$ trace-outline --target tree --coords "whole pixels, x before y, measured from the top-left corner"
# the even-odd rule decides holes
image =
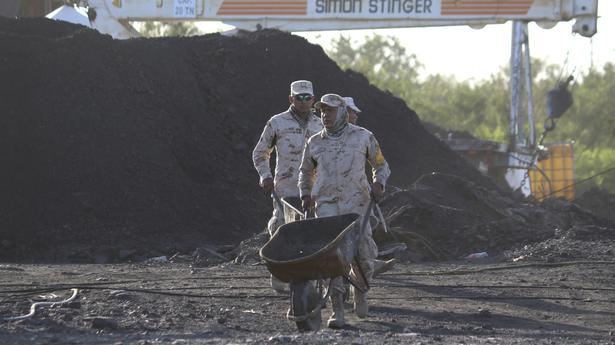
[[[446,129],[466,131],[479,138],[505,142],[508,136],[510,105],[509,67],[505,67],[488,79],[474,83],[460,82],[450,76],[430,75],[421,80],[418,75],[423,66],[413,54],[408,54],[397,39],[373,34],[360,44],[342,36],[333,41],[333,48],[326,53],[344,69],[352,69],[365,75],[371,83],[399,97],[415,110],[421,119]],[[546,142],[575,141],[575,163],[577,180],[584,179],[615,166],[615,85],[615,65],[609,62],[601,71],[595,70],[579,75],[571,89],[574,101],[573,106],[558,120],[556,129],[548,134]],[[543,61],[532,59],[534,113],[538,136],[543,130],[541,124],[547,119],[546,100],[548,92],[568,76],[562,74],[562,67],[555,65],[546,65]],[[591,180],[596,185],[615,192],[615,171]]]
[[[482,138],[498,140],[505,139],[507,124],[503,116],[493,116],[492,112],[508,113],[507,84],[501,75],[494,76],[488,85],[473,86],[466,82],[457,82],[453,77],[438,75],[428,76],[424,81],[420,81],[419,73],[423,66],[414,54],[408,54],[397,38],[372,34],[362,43],[352,42],[349,38],[341,36],[333,41],[333,48],[326,53],[344,69],[352,69],[365,75],[372,84],[399,97],[415,110],[421,119],[447,129],[462,130],[475,134],[480,133]]]
[[[178,36],[183,37],[192,36],[200,34],[200,31],[194,24],[185,22],[157,22],[149,21],[137,26],[137,29],[143,37],[171,37]]]
[[[374,34],[360,44],[342,35],[338,38],[333,40],[333,48],[326,53],[343,69],[351,69],[361,73],[367,77],[370,82],[382,89],[387,90],[405,100],[410,99],[418,81],[419,71],[422,67],[414,54],[408,54],[397,38],[393,37],[384,37],[380,35]]]
[[[590,177],[615,166],[615,100],[615,65],[608,63],[600,70],[592,70],[585,74],[581,75],[572,87],[574,105],[558,120],[556,129],[548,135],[551,141],[575,141],[575,171],[579,180]],[[559,66],[548,66],[546,78],[538,83],[542,90],[554,87],[560,80]],[[607,174],[598,176],[590,183],[615,192],[615,171]],[[544,119],[546,115],[542,114]]]

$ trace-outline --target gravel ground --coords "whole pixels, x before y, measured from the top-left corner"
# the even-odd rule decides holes
[[[187,264],[138,265],[131,264],[105,265],[31,265],[13,264],[0,266],[0,317],[26,315],[33,301],[66,299],[71,293],[70,288],[80,288],[76,300],[65,305],[40,308],[33,317],[23,320],[0,323],[0,343],[9,344],[338,344],[614,344],[615,314],[614,261],[538,262],[499,262],[495,257],[476,262],[450,262],[434,264],[400,264],[375,280],[369,295],[370,314],[367,320],[357,319],[347,305],[348,326],[341,330],[323,329],[317,332],[298,333],[294,324],[284,319],[290,298],[273,292],[268,286],[268,273],[264,266],[227,264],[206,268],[192,268]],[[323,325],[330,312],[328,308],[323,311]]]

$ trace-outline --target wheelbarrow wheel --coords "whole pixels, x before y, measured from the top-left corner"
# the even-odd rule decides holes
[[[301,281],[299,282],[294,282],[290,284],[293,313],[295,317],[297,327],[299,331],[316,331],[320,329],[322,320],[320,301],[320,295],[313,281]]]

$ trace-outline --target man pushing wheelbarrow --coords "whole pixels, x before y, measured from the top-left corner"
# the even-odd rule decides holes
[[[313,208],[316,218],[352,214],[361,215],[361,227],[357,238],[355,258],[368,284],[372,277],[374,269],[374,261],[378,252],[377,247],[372,237],[372,231],[368,221],[363,220],[369,217],[374,202],[378,202],[382,198],[386,181],[390,174],[390,169],[373,134],[364,128],[348,123],[348,114],[346,104],[343,98],[336,94],[326,94],[314,106],[320,110],[324,129],[310,138],[305,147],[299,174],[299,186],[303,209],[307,211]],[[333,313],[327,323],[328,327],[337,328],[345,325],[343,297],[345,290],[342,276],[332,279],[329,288]],[[368,309],[366,292],[361,292],[353,286],[354,310],[359,319],[367,317]],[[366,161],[372,166],[373,182],[370,188],[365,171]]]
[[[313,210],[317,218],[294,221],[280,226],[260,252],[270,272],[282,282],[290,283],[291,305],[287,317],[295,322],[301,331],[320,329],[321,310],[327,297],[331,297],[333,313],[327,324],[334,329],[345,325],[343,298],[345,290],[343,278],[353,286],[355,311],[358,317],[366,318],[368,310],[366,295],[374,269],[373,263],[378,251],[372,237],[369,219],[374,203],[381,199],[390,170],[372,133],[363,128],[348,123],[346,105],[340,95],[326,94],[315,105],[321,112],[321,118],[325,128],[307,141],[303,154],[298,180],[302,205],[306,215]],[[366,161],[372,166],[373,180],[371,191],[365,172]],[[282,198],[282,202],[291,205],[290,198]]]

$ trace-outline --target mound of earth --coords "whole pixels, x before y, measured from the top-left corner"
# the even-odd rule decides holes
[[[362,125],[374,131],[393,170],[390,184],[408,188],[421,175],[433,172],[458,175],[487,190],[496,190],[492,183],[424,129],[416,114],[401,100],[370,85],[362,75],[339,69],[320,47],[308,43],[306,39],[270,29],[228,37],[217,34],[188,38],[137,39],[120,41],[81,26],[42,19],[0,19],[0,91],[4,97],[0,105],[0,177],[4,186],[0,201],[0,260],[29,260],[112,261],[190,251],[204,244],[236,243],[260,231],[266,225],[272,202],[260,191],[250,155],[268,117],[287,109],[289,82],[299,79],[313,80],[318,96],[331,92],[354,97],[363,110]]]
[[[461,259],[472,253],[483,252],[496,256],[547,258],[551,259],[582,258],[581,253],[587,258],[612,258],[615,251],[615,223],[598,216],[564,200],[550,199],[542,203],[520,203],[498,193],[475,184],[459,176],[440,174],[428,174],[417,180],[410,188],[393,193],[381,203],[389,226],[389,234],[377,230],[375,237],[381,245],[387,242],[405,242],[409,245],[407,257],[413,261]],[[594,243],[604,241],[598,250],[592,252],[591,248]],[[579,251],[570,251],[577,246]]]
[[[613,194],[604,189],[596,188],[596,187],[588,190],[575,199],[575,203],[599,216],[615,221],[615,194]]]
[[[596,260],[611,260],[615,255],[615,222],[610,221],[565,200],[549,199],[541,203],[530,201],[518,202],[493,190],[487,189],[457,175],[432,173],[420,177],[411,187],[390,192],[381,203],[383,214],[388,226],[388,233],[380,225],[374,228],[374,238],[383,253],[398,243],[405,243],[408,247],[406,251],[383,255],[383,260],[395,256],[403,261],[422,262],[457,260],[474,253],[486,252],[490,260],[517,261],[521,260],[562,261],[575,259]],[[268,238],[265,232],[241,243],[237,250],[238,254],[235,263],[254,263],[259,261],[258,251]]]

